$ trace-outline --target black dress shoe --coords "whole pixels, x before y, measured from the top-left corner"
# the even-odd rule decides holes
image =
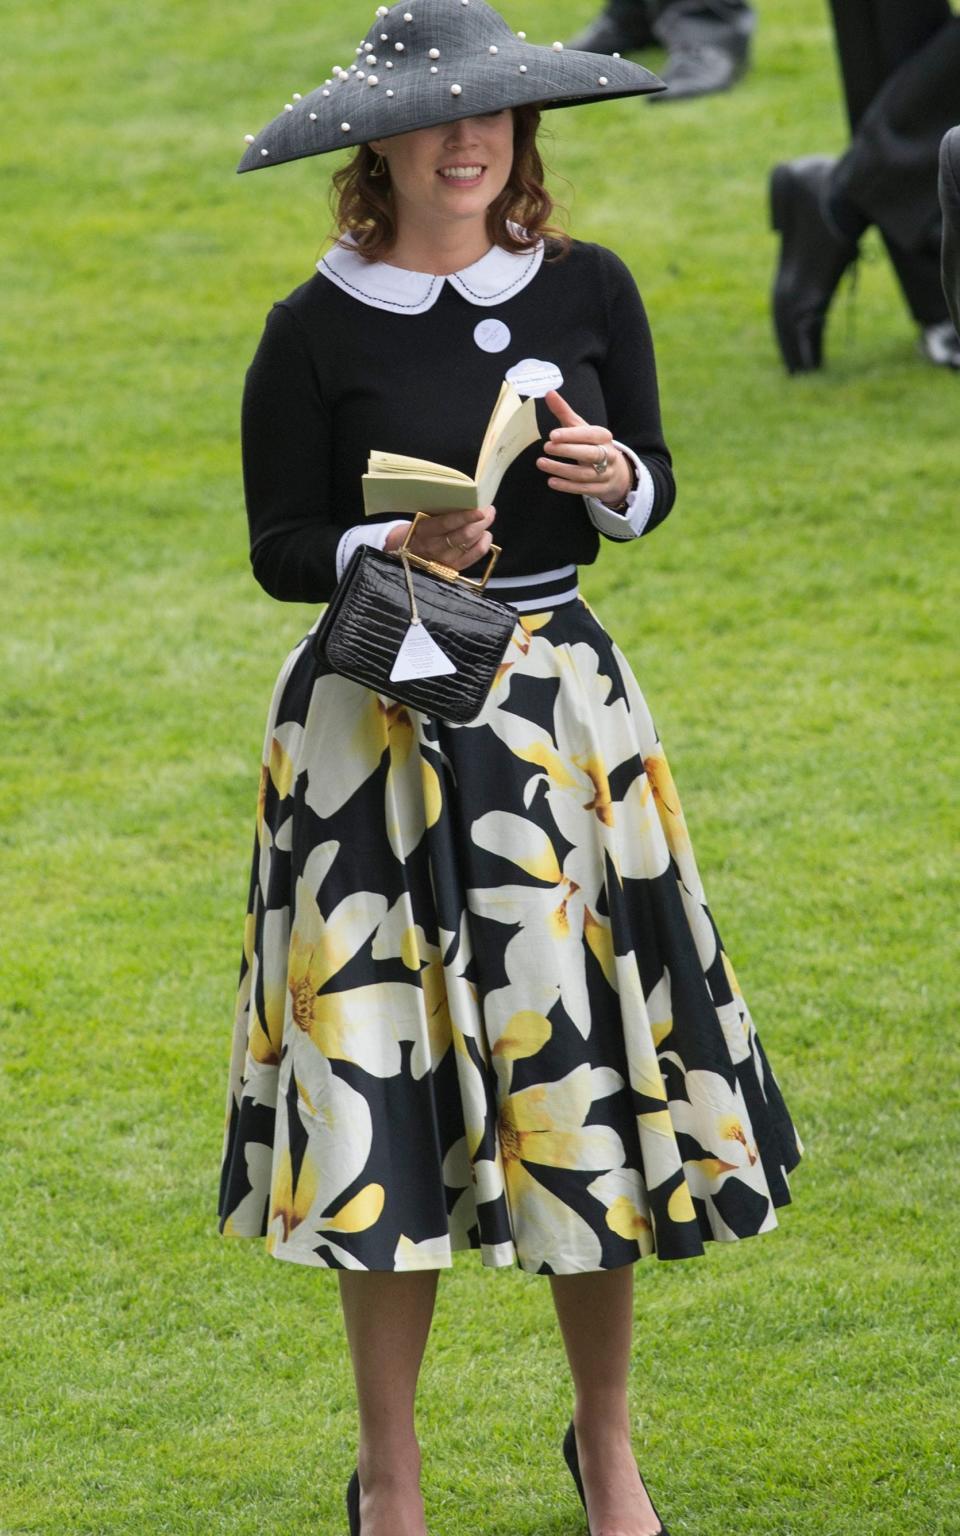
[[[350,1536],[361,1536],[360,1499],[360,1489],[358,1471],[355,1469],[348,1484],[346,1495],[346,1503]]]
[[[641,50],[655,45],[655,40],[644,6],[632,2],[622,6],[615,3],[608,5],[591,23],[566,44],[569,48],[605,54],[621,53]]]
[[[822,339],[827,310],[845,269],[857,258],[858,243],[835,228],[823,211],[823,201],[834,161],[827,157],[808,157],[776,166],[770,180],[771,219],[773,228],[781,235],[780,256],[773,289],[773,316],[776,335],[785,366],[791,374],[819,369],[822,363]]]
[[[672,102],[724,91],[732,87],[745,74],[749,61],[749,41],[732,34],[728,41],[679,42],[669,53],[667,62],[660,74],[668,90],[648,97],[648,101]]]
[[[563,1454],[572,1475],[585,1511],[587,1507],[584,1489],[580,1472],[574,1424],[572,1419],[566,1431],[563,1444]],[[654,1536],[670,1536],[651,1498],[651,1505],[660,1523],[659,1531]],[[641,1474],[641,1481],[649,1498],[649,1493]],[[588,1517],[588,1536],[589,1536],[589,1515]]]

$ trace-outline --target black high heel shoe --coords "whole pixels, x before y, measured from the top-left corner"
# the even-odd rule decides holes
[[[360,1488],[358,1472],[355,1468],[349,1482],[346,1493],[346,1503],[350,1536],[361,1536],[360,1499]]]
[[[579,1465],[574,1424],[571,1419],[566,1432],[563,1443],[563,1454],[575,1483],[585,1511],[587,1511],[586,1499]],[[660,1522],[660,1528],[655,1536],[670,1536],[651,1498],[650,1502],[656,1516]],[[645,1490],[649,1499],[649,1492],[642,1476],[639,1474]],[[588,1534],[589,1532],[589,1515],[588,1517]]]

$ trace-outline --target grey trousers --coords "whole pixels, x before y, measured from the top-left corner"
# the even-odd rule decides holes
[[[749,35],[755,28],[755,15],[752,5],[746,0],[611,0],[606,9],[613,13],[630,14],[635,20],[637,11],[644,13],[653,33],[664,41],[668,40],[677,22],[690,20],[702,24],[702,30],[716,31],[720,35],[731,30]]]

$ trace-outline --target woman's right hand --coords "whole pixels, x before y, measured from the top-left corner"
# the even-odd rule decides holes
[[[487,554],[492,540],[490,529],[496,514],[495,506],[489,506],[468,511],[458,510],[434,513],[420,521],[408,547],[412,553],[459,571],[465,570]],[[399,527],[391,530],[386,539],[385,550],[396,551],[405,540],[407,527]]]

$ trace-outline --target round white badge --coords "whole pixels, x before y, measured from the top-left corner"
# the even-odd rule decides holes
[[[504,350],[509,346],[511,339],[511,333],[507,325],[501,320],[494,318],[488,318],[478,323],[474,331],[474,338],[477,345],[480,349],[488,353],[498,353]]]
[[[550,362],[529,358],[521,361],[509,369],[505,376],[507,381],[512,384],[521,396],[542,398],[551,390],[559,389],[563,383],[563,376],[558,366]]]

